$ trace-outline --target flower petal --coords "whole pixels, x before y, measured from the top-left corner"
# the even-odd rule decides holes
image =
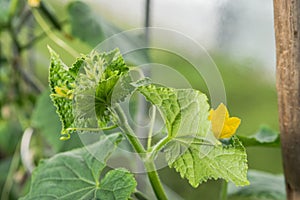
[[[233,134],[234,135],[241,122],[242,121],[238,118],[236,117],[232,117],[228,119],[227,119],[224,126],[221,134],[219,138],[222,139],[226,138],[230,138]]]
[[[226,120],[226,116],[228,113],[226,106],[224,104],[220,104],[217,108],[216,110],[211,110],[211,116],[212,130],[216,138],[219,138],[221,136],[223,128],[225,124]]]

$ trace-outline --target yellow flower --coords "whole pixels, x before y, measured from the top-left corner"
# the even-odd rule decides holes
[[[236,130],[239,126],[241,121],[239,118],[235,117],[229,117],[229,115],[228,111],[226,107],[222,102],[217,108],[216,110],[211,109],[208,119],[211,120],[212,128],[212,130],[216,138],[220,139],[229,138],[236,132]]]
[[[40,5],[40,0],[28,0],[28,4],[32,7],[39,7]]]

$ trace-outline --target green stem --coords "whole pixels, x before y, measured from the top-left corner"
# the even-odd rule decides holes
[[[112,126],[100,128],[74,128],[70,127],[72,128],[67,128],[66,131],[78,131],[76,130],[81,131],[90,131],[94,132],[93,131],[97,132],[99,131],[110,130],[114,129],[118,127],[117,125],[112,125]]]
[[[172,138],[168,136],[164,138],[157,143],[153,148],[150,153],[150,157],[153,158],[154,158],[156,153],[160,151],[171,139]]]
[[[139,153],[140,156],[144,157],[146,152],[144,148],[140,142],[135,136],[134,132],[130,126],[129,125],[126,118],[124,113],[122,109],[119,105],[116,105],[114,109],[119,119],[118,125],[123,131],[130,142],[137,153]]]
[[[149,160],[145,162],[145,166],[147,173],[148,176],[152,187],[157,198],[157,199],[162,200],[167,200],[167,196],[166,195],[163,187],[160,180],[157,172],[156,169],[155,165],[152,159],[149,159]]]
[[[146,158],[146,152],[144,148],[138,139],[136,138],[134,133],[128,123],[124,113],[122,109],[119,105],[114,106],[114,110],[116,113],[119,119],[119,126],[123,131],[128,139],[135,150],[144,161],[144,163],[147,173],[149,179],[152,187],[157,198],[157,199],[162,200],[167,200],[167,197],[164,190],[155,167],[154,160],[152,156]]]
[[[228,182],[224,180],[223,179],[222,183],[220,196],[220,200],[227,200],[227,192]]]
[[[144,196],[146,195],[141,192],[137,190],[134,192],[134,196],[139,200],[148,200],[150,199],[146,196]]]
[[[148,135],[147,148],[148,149],[152,148],[151,147],[152,137],[155,120],[156,112],[156,108],[157,107],[153,106],[151,122]]]
[[[77,57],[80,55],[79,53],[66,43],[57,36],[52,32],[51,28],[49,28],[47,24],[43,18],[38,11],[33,8],[32,7],[32,12],[34,16],[34,17],[45,33],[46,35],[58,45],[64,49],[71,55],[76,58]]]

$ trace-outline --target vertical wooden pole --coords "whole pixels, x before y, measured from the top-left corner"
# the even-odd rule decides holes
[[[279,116],[281,139],[283,162],[286,185],[287,195],[287,200],[300,200],[300,0],[274,0],[274,16],[275,26],[277,67],[277,88],[278,94]]]

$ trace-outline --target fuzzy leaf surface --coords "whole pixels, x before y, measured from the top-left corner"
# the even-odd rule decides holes
[[[83,61],[82,59],[77,60],[77,62],[71,67],[66,66],[60,58],[58,54],[49,48],[51,59],[49,73],[49,83],[51,94],[51,98],[56,108],[58,114],[62,123],[62,133],[64,133],[67,128],[72,127],[74,120],[72,105],[72,96],[74,91],[75,85],[75,80],[78,73],[80,67]]]
[[[237,185],[244,185],[248,184],[247,177],[247,166],[246,153],[244,148],[237,138],[233,138],[231,144],[223,147],[220,142],[215,138],[211,131],[211,124],[208,119],[209,107],[206,95],[196,90],[190,89],[178,89],[168,88],[152,85],[139,87],[139,90],[152,104],[156,105],[162,116],[165,122],[168,133],[169,142],[165,146],[166,157],[169,167],[174,168],[180,173],[182,178],[187,178],[193,187],[197,187],[199,184],[212,178],[222,178],[228,181],[232,181]]]
[[[61,199],[59,200],[76,199],[80,200],[87,199],[114,199],[127,200],[133,192],[137,184],[134,178],[133,174],[124,169],[117,169],[111,170],[107,173],[105,175],[101,174],[106,165],[105,163],[109,156],[114,150],[117,144],[120,142],[121,136],[120,134],[113,134],[103,138],[98,142],[82,148],[58,154],[47,160],[42,161],[33,173],[33,176],[30,191],[22,200],[45,199]]]
[[[188,179],[190,184],[194,187],[196,187],[203,182],[205,182],[210,179],[216,179],[221,178],[234,183],[235,185],[240,186],[248,185],[249,183],[247,179],[247,157],[245,149],[236,137],[233,137],[230,145],[222,146],[224,145],[217,145],[212,147],[207,150],[203,149],[197,144],[193,143],[187,147],[187,149],[179,156],[174,161],[174,147],[171,147],[167,152],[167,158],[169,166],[174,168],[180,173],[181,177]]]

